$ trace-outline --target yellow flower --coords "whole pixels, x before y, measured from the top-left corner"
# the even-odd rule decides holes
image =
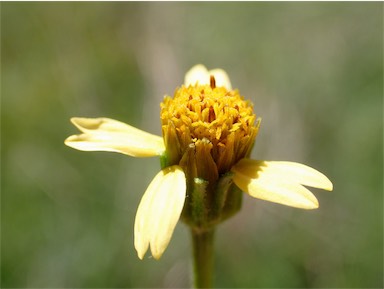
[[[141,260],[150,246],[154,258],[159,259],[167,247],[179,218],[194,229],[201,230],[212,227],[237,212],[241,205],[241,191],[248,193],[252,197],[285,205],[305,209],[315,209],[319,206],[316,198],[305,186],[323,189],[331,191],[334,187],[327,177],[313,168],[295,162],[261,161],[248,159],[259,129],[261,120],[254,115],[252,103],[244,100],[237,90],[233,90],[229,79],[225,71],[218,69],[208,71],[203,65],[196,65],[186,74],[184,85],[177,89],[173,98],[166,96],[161,104],[161,118],[163,137],[153,135],[115,120],[104,118],[71,118],[72,123],[83,133],[66,138],[65,144],[76,149],[86,151],[106,151],[117,152],[136,157],[160,156],[162,170],[158,173],[148,187],[142,198],[135,218],[134,243]]]

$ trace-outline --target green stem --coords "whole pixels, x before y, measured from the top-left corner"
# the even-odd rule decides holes
[[[194,229],[191,230],[192,235],[193,247],[194,269],[194,284],[195,288],[212,288],[213,284],[212,280],[213,278],[213,254],[214,248],[213,244],[214,236],[214,230],[210,229],[202,231]]]

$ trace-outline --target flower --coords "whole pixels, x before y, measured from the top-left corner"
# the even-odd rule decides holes
[[[185,84],[176,90],[174,97],[166,96],[161,104],[161,111],[160,115],[163,137],[156,136],[115,120],[107,118],[71,118],[72,123],[83,133],[66,138],[65,144],[76,149],[86,151],[112,151],[136,157],[159,156],[162,168],[149,185],[140,202],[135,220],[134,233],[134,242],[139,258],[142,259],[149,247],[155,259],[159,259],[168,245],[179,218],[196,230],[204,230],[213,226],[236,213],[240,209],[242,192],[248,193],[252,197],[289,206],[305,209],[314,209],[319,207],[317,199],[305,186],[332,191],[333,187],[332,183],[325,175],[314,169],[299,163],[282,161],[264,161],[248,159],[262,120],[256,117],[251,103],[243,99],[238,90],[233,90],[226,72],[220,69],[208,71],[203,65],[196,65],[185,75]]]

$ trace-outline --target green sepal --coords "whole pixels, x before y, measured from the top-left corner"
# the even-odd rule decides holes
[[[220,222],[228,218],[236,213],[240,210],[242,202],[242,193],[233,182],[232,178],[235,173],[229,172],[224,174],[223,174],[217,182],[214,195],[215,195],[214,207],[215,211],[214,212],[216,216],[220,221]]]
[[[191,214],[195,224],[199,226],[204,225],[205,222],[207,217],[206,200],[207,189],[209,182],[200,178],[194,178],[191,199],[191,208],[190,206]]]
[[[161,169],[163,169],[169,166],[170,166],[170,165],[167,153],[165,150],[161,156],[160,154],[160,161]]]
[[[230,187],[233,182],[232,180],[233,174],[232,172],[228,172],[220,177],[217,183],[215,190],[214,197],[215,195],[214,206],[214,211],[216,215],[220,215],[220,214],[223,209],[224,208],[228,193],[228,191]]]
[[[187,201],[184,207],[182,218],[184,222],[193,228],[200,230],[206,230],[215,226],[234,215],[241,209],[243,192],[233,183],[233,172],[228,172],[220,177],[214,184],[211,184],[206,180],[196,177],[189,183],[187,191]]]
[[[242,204],[243,192],[233,183],[231,183],[228,188],[226,194],[226,198],[224,206],[220,215],[220,221],[223,221],[231,217],[237,213],[241,208]]]

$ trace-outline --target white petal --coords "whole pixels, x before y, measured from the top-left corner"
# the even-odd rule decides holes
[[[150,245],[152,254],[155,259],[159,259],[165,250],[169,243],[175,227],[180,217],[184,205],[186,193],[186,181],[184,172],[180,166],[175,165],[161,170],[155,177],[148,187],[140,202],[136,216],[134,233],[135,237],[135,246],[139,258],[142,259]]]
[[[148,133],[118,121],[106,118],[72,118],[71,121],[83,134],[70,136],[65,140],[65,144],[76,149],[86,151],[104,151],[117,152],[136,157],[145,157],[161,155],[165,149],[164,143],[161,137]]]
[[[184,83],[186,86],[198,84],[201,85],[206,85],[210,84],[210,77],[212,74],[215,78],[217,87],[223,86],[229,90],[231,90],[231,84],[229,78],[227,74],[224,70],[220,69],[214,69],[210,71],[208,71],[204,65],[198,64],[191,68],[186,74]]]
[[[193,66],[187,73],[186,73],[184,82],[185,86],[194,85],[197,83],[201,85],[211,84],[210,83],[210,76],[206,67],[200,64]]]
[[[242,159],[231,169],[235,174],[233,180],[238,187],[252,196],[261,199],[294,207],[306,209],[313,209],[318,207],[318,202],[315,196],[307,189],[303,185],[319,188],[327,190],[332,190],[332,184],[326,176],[312,168],[301,164],[289,162],[276,162],[258,161],[247,159]]]

